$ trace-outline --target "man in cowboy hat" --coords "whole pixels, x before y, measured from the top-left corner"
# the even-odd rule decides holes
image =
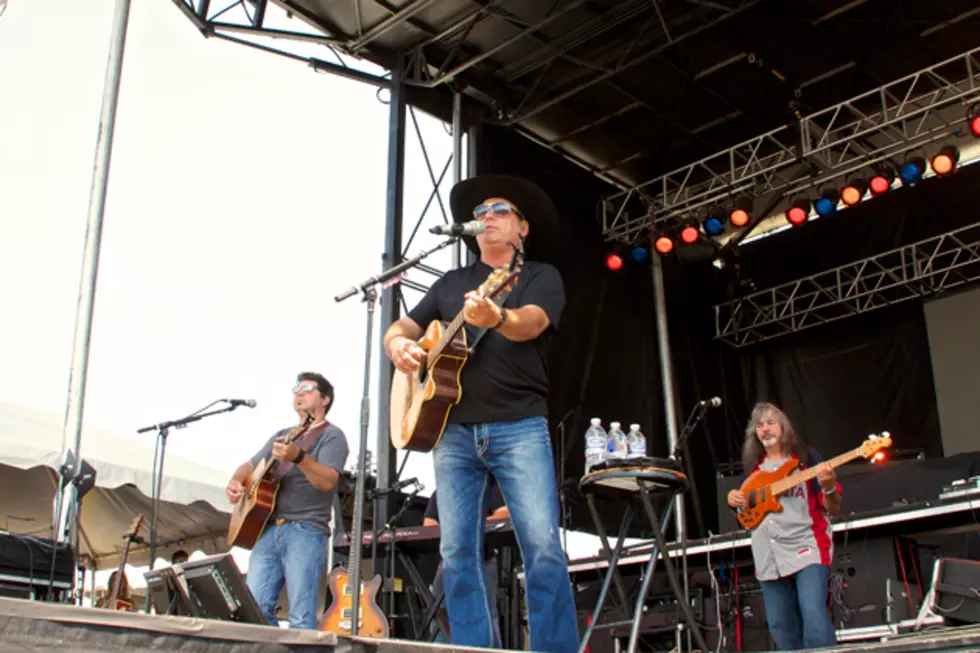
[[[410,373],[417,370],[425,353],[416,343],[432,320],[450,320],[463,310],[469,344],[484,333],[461,372],[462,400],[451,410],[443,436],[434,451],[435,478],[440,500],[442,570],[453,645],[500,647],[500,636],[487,599],[487,581],[483,566],[483,507],[492,476],[503,494],[525,562],[530,651],[570,653],[578,649],[578,634],[566,559],[559,538],[558,496],[547,419],[547,351],[565,302],[561,277],[552,265],[528,259],[516,284],[500,306],[475,291],[494,269],[510,264],[516,247],[523,247],[529,259],[544,258],[557,230],[557,211],[547,195],[533,183],[516,177],[494,175],[473,178],[454,185],[450,199],[454,222],[483,221],[487,230],[465,241],[480,258],[473,266],[447,272],[406,317],[394,323],[384,335],[385,351],[401,372]]]

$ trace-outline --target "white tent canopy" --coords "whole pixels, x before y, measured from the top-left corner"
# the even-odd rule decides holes
[[[150,519],[153,455],[153,445],[83,424],[81,455],[97,472],[96,486],[82,499],[80,553],[88,566],[99,569],[118,565],[123,543],[122,536],[139,513]],[[63,418],[57,414],[0,401],[0,525],[11,532],[50,537],[54,497],[58,481],[57,470],[63,458],[62,441]],[[165,462],[158,527],[158,556],[167,558],[176,550],[215,552],[228,550],[223,536],[227,532],[229,506],[224,491],[228,474],[168,452]],[[134,545],[130,552],[130,563],[147,564],[148,547]],[[147,528],[140,533],[146,538]]]

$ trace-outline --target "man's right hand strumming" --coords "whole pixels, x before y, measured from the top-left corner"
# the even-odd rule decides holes
[[[228,484],[226,488],[226,494],[231,504],[237,503],[243,494],[245,489],[243,484],[239,481],[233,478]]]
[[[388,355],[397,369],[403,373],[410,374],[419,369],[421,362],[425,356],[425,351],[419,347],[415,341],[403,336],[397,336],[390,339],[388,346]]]

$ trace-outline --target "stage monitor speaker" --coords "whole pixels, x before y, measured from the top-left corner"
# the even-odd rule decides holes
[[[934,596],[931,607],[934,612],[944,617],[948,622],[980,624],[980,562],[951,558],[940,558],[936,563],[933,576],[932,591]]]
[[[199,560],[182,563],[183,577],[187,587],[192,608],[200,617],[265,625],[267,623],[236,564],[230,554],[226,553],[207,557]]]
[[[177,575],[180,570],[180,566],[169,566],[144,572],[147,585],[147,592],[156,614],[186,616],[197,616],[187,594],[181,585]]]

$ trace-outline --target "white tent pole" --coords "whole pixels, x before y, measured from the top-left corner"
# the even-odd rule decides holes
[[[76,457],[75,474],[81,469],[81,430],[94,302],[107,187],[124,50],[131,0],[117,0],[114,14],[94,163],[81,277],[80,281],[67,406],[62,439],[63,451],[72,440]],[[74,500],[74,490],[70,496]]]

